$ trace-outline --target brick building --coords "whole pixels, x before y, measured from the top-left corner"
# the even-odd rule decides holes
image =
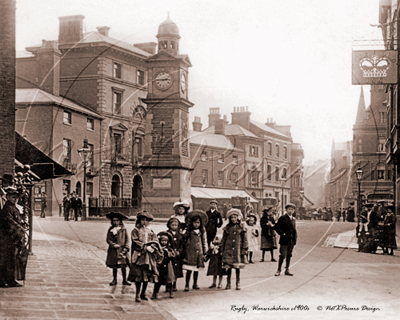
[[[361,197],[363,201],[373,202],[379,200],[393,200],[393,165],[386,163],[387,119],[386,95],[383,86],[374,84],[371,88],[371,104],[366,110],[365,105],[363,89],[361,91],[356,120],[353,129],[353,179],[352,191],[356,197],[358,193],[358,180],[354,172],[360,168],[363,172],[361,183]]]
[[[91,32],[83,33],[83,15],[59,17],[59,41],[44,41],[40,45],[27,47],[25,52],[17,58],[17,85],[19,98],[37,93],[28,99],[20,98],[18,110],[18,130],[30,141],[37,144],[40,148],[61,164],[70,164],[73,169],[81,166],[76,150],[82,147],[84,137],[88,139],[94,152],[94,157],[89,169],[93,183],[89,180],[87,188],[99,203],[130,207],[134,209],[148,206],[162,215],[166,206],[161,204],[168,198],[172,203],[182,197],[190,200],[190,181],[183,178],[189,168],[190,158],[187,139],[188,123],[188,108],[193,105],[188,100],[188,69],[191,65],[188,56],[179,54],[179,29],[169,18],[160,24],[157,35],[158,41],[136,44],[129,44],[109,36],[110,27],[102,26]],[[68,182],[63,181],[64,187],[52,187],[58,201],[69,185],[70,190],[80,190],[83,175],[78,174]],[[46,130],[47,136],[32,129],[38,122]],[[65,121],[69,116],[71,122],[68,126]],[[158,161],[161,154],[164,161]],[[135,214],[136,210],[128,213]]]

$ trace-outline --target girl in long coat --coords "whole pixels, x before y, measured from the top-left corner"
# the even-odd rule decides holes
[[[113,269],[113,281],[109,284],[113,286],[117,284],[117,276],[118,270],[120,267],[122,273],[123,281],[123,285],[132,285],[126,279],[126,267],[128,267],[130,263],[129,257],[127,254],[129,250],[129,240],[128,233],[123,223],[123,219],[127,219],[129,218],[119,213],[110,212],[112,213],[107,214],[106,217],[111,220],[111,225],[107,233],[107,238],[106,240],[109,246],[107,253],[106,266]]]
[[[271,261],[276,261],[273,256],[273,250],[277,248],[275,232],[273,228],[275,224],[275,221],[272,215],[272,207],[263,210],[263,215],[260,220],[261,234],[261,242],[262,258],[259,262],[264,262],[265,251],[270,251],[271,257]]]
[[[387,251],[386,253],[390,255],[393,255],[393,249],[397,249],[396,236],[395,237],[396,223],[396,217],[393,212],[391,207],[387,207],[388,211],[384,219],[385,241],[385,247]]]
[[[240,209],[232,209],[227,212],[228,225],[224,228],[221,246],[222,256],[222,264],[223,268],[227,269],[227,282],[226,289],[231,289],[231,274],[232,268],[236,269],[236,290],[240,290],[240,269],[245,267],[248,246],[247,237],[247,230],[244,224],[240,220],[242,216]]]
[[[175,278],[183,278],[182,262],[183,248],[183,243],[184,239],[179,229],[180,225],[180,221],[174,217],[168,220],[167,225],[168,229],[167,231],[171,236],[171,246],[174,251],[174,257],[171,259],[174,270]],[[176,286],[176,280],[173,284],[173,291],[177,291]]]
[[[195,210],[190,213],[190,217],[188,219],[188,228],[184,236],[183,265],[183,269],[187,270],[186,275],[186,282],[184,291],[189,291],[189,284],[192,271],[193,271],[193,289],[197,290],[200,289],[197,283],[198,279],[198,273],[201,268],[204,268],[204,261],[205,255],[208,249],[207,244],[206,232],[204,227],[204,223],[207,219],[206,215],[203,211],[199,210]]]
[[[132,254],[131,258],[132,262],[128,279],[130,281],[134,281],[136,286],[136,302],[140,302],[141,300],[148,300],[146,293],[147,285],[149,281],[157,283],[158,277],[157,263],[159,263],[163,256],[161,248],[159,245],[156,234],[148,226],[153,217],[150,212],[144,211],[137,214],[137,218],[136,225],[131,234],[132,244],[131,246]],[[140,293],[141,285],[143,283],[142,290]]]

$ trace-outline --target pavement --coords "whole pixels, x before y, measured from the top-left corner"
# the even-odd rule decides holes
[[[109,283],[112,279],[112,271],[105,266],[106,252],[94,246],[67,239],[59,236],[55,236],[35,231],[33,235],[33,242],[34,254],[29,257],[26,274],[26,280],[22,288],[0,288],[0,319],[14,320],[31,319],[136,319],[147,320],[176,319],[167,312],[150,300],[139,303],[134,301],[134,288],[127,286],[121,286],[122,279],[119,274],[118,285],[110,288]],[[150,287],[147,292],[150,294]]]

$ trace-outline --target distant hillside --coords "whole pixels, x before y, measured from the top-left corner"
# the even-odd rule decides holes
[[[304,166],[304,192],[306,197],[314,203],[314,207],[319,207],[323,206],[324,201],[325,197],[325,192],[326,176],[329,171],[330,164],[330,160],[319,160],[310,165]],[[305,200],[303,203],[304,206],[310,206],[309,202]]]

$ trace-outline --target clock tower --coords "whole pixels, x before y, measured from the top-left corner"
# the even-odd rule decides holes
[[[147,104],[146,125],[146,140],[143,163],[144,174],[143,197],[142,208],[152,212],[156,217],[168,217],[172,214],[173,202],[185,200],[191,203],[191,170],[188,138],[189,122],[189,108],[195,105],[188,100],[188,68],[192,66],[187,55],[179,54],[179,30],[177,26],[169,17],[159,25],[157,37],[158,41],[158,53],[147,59],[148,73],[148,97],[142,101]]]

